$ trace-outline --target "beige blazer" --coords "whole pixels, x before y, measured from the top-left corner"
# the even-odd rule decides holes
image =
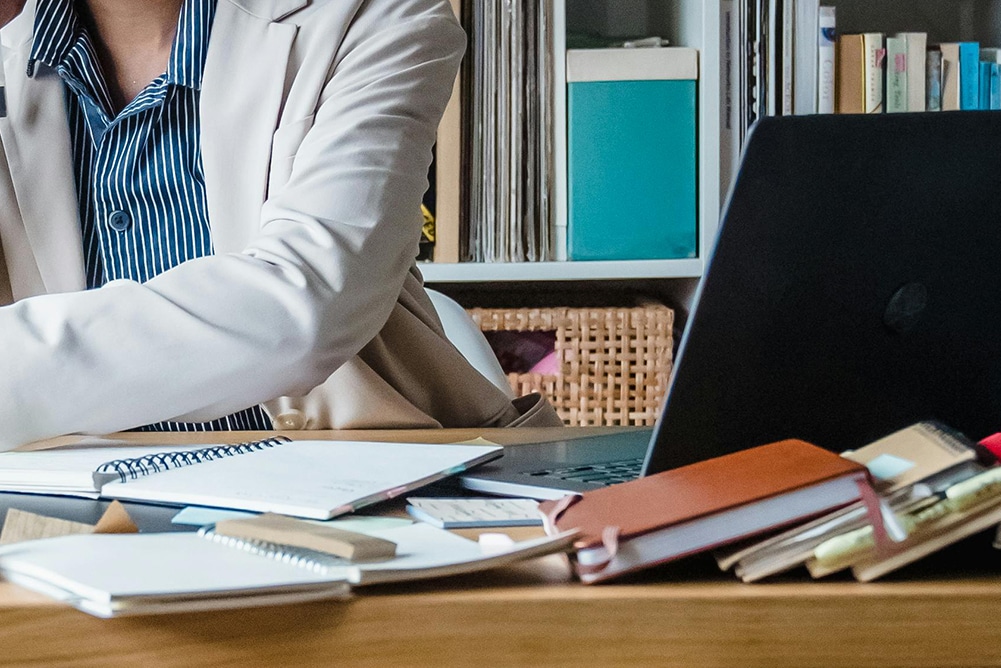
[[[102,433],[167,419],[206,420],[262,402],[279,429],[471,426],[560,424],[550,406],[528,399],[516,407],[472,368],[445,339],[414,262],[421,221],[419,210],[436,129],[464,48],[464,36],[444,0],[219,0],[201,91],[202,155],[215,255],[182,264],[148,282],[119,281],[85,292],[85,276],[63,86],[55,71],[40,65],[31,79],[25,73],[31,45],[34,0],[1,32],[6,116],[0,120],[0,300],[0,366],[0,448],[65,433]]]

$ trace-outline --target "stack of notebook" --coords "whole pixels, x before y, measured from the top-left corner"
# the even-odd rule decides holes
[[[346,597],[354,586],[432,578],[480,571],[568,549],[571,535],[548,537],[502,545],[482,544],[425,524],[415,523],[370,531],[370,535],[396,544],[396,556],[386,559],[348,559],[317,551],[257,540],[226,537],[209,528],[197,533],[130,534],[79,534],[29,541],[0,547],[0,573],[5,579],[69,604],[85,612],[101,617],[230,608]]]
[[[788,440],[742,451],[603,489],[540,504],[548,532],[556,534],[571,529],[581,531],[576,544],[575,569],[582,582],[598,582],[647,567],[723,546],[871,498],[867,469],[862,465],[802,441]]]
[[[993,478],[999,471],[979,463],[974,445],[959,434],[934,423],[919,423],[843,456],[865,464],[871,471],[875,489],[884,501],[884,526],[888,537],[877,547],[875,531],[858,507],[848,507],[767,538],[717,553],[717,561],[723,570],[734,568],[736,575],[748,583],[804,565],[816,578],[854,565],[853,574],[861,580],[869,580],[900,567],[982,528],[976,516],[980,509],[980,503],[971,503],[972,497],[964,495],[961,508],[957,502],[948,499],[960,490]],[[1001,500],[985,498],[988,509]],[[946,527],[951,527],[946,536],[939,535]],[[980,493],[993,493],[988,485]]]
[[[0,453],[0,490],[206,506],[268,513],[250,520],[236,533],[230,523],[206,527],[197,533],[131,534],[81,533],[20,542],[0,547],[0,573],[5,578],[101,617],[248,606],[348,596],[352,586],[428,578],[478,571],[569,548],[570,535],[547,536],[523,542],[478,543],[426,524],[401,520],[352,534],[325,520],[401,494],[502,455],[501,447],[490,445],[434,445],[363,442],[292,441],[276,438],[252,443],[203,447],[71,447],[47,451]],[[333,544],[348,547],[347,551],[320,549]],[[390,545],[392,550],[371,552],[373,547]]]
[[[575,544],[574,568],[584,583],[599,582],[695,553],[713,552],[722,570],[734,568],[739,578],[751,582],[804,565],[815,578],[848,568],[861,582],[875,579],[970,535],[1001,523],[1001,467],[980,463],[975,443],[942,425],[924,421],[854,451],[837,455],[800,441],[783,441],[720,457],[609,488],[542,503],[547,530],[553,533],[575,529],[581,532]]]

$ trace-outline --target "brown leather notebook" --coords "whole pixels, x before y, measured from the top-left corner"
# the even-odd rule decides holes
[[[583,582],[595,582],[740,540],[801,521],[861,499],[876,507],[866,467],[804,441],[786,440],[734,453],[595,491],[540,504],[549,533],[576,529],[580,531],[576,544],[575,569]]]

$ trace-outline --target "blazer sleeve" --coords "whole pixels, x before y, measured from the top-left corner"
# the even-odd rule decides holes
[[[314,123],[298,149],[288,183],[263,205],[260,234],[242,251],[188,261],[147,282],[115,281],[97,290],[31,297],[0,310],[0,449],[68,432],[103,433],[173,418],[209,419],[286,394],[303,393],[323,381],[376,335],[388,317],[415,256],[421,221],[419,214],[436,128],[451,89],[466,40],[447,4],[438,0],[371,0],[362,3],[342,41],[316,109]]]

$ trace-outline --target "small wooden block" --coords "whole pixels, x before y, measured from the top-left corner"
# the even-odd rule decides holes
[[[77,534],[102,533],[137,533],[138,529],[121,503],[115,500],[101,517],[97,525],[93,525],[40,515],[14,508],[8,509],[0,536],[0,545],[38,539]]]
[[[325,526],[273,513],[266,513],[253,518],[226,520],[216,523],[214,531],[220,535],[243,539],[258,540],[313,550],[345,558],[354,561],[369,561],[393,558],[396,553],[396,544],[390,541],[360,533]]]

